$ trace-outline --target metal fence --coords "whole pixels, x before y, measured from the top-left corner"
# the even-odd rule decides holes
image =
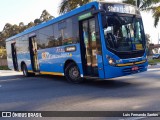
[[[0,59],[0,66],[7,66],[7,59]]]

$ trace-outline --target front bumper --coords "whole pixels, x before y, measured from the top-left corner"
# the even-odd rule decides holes
[[[146,62],[142,64],[135,65],[133,65],[138,67],[138,70],[132,70],[132,67],[134,66],[125,66],[121,67],[113,66],[107,65],[109,66],[104,66],[105,72],[105,77],[106,79],[118,77],[122,76],[129,75],[142,72],[147,71],[148,63],[149,62]]]

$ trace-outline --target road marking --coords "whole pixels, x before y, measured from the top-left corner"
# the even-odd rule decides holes
[[[20,78],[16,78],[14,79],[10,79],[4,80],[0,80],[2,82],[6,82],[10,81],[21,80]]]

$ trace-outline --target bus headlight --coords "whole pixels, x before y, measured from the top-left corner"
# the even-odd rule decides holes
[[[113,66],[116,66],[116,61],[112,58],[110,56],[106,56],[107,60],[108,58],[108,63]]]

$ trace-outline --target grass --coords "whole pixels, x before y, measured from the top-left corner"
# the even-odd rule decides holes
[[[155,64],[160,63],[160,59],[152,59],[148,61],[149,65],[157,65]]]
[[[7,67],[9,66],[0,66],[0,70],[11,70]]]

